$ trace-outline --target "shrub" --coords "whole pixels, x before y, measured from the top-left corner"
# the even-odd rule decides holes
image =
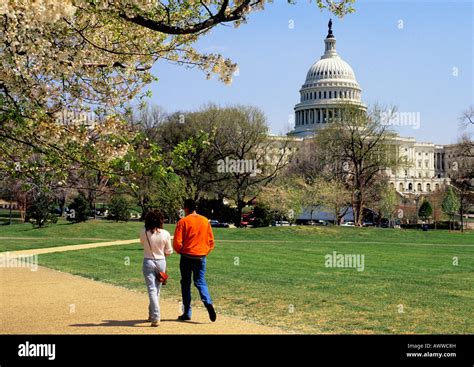
[[[34,220],[33,225],[40,228],[46,225],[48,222],[53,223],[57,223],[57,216],[51,212],[54,210],[55,201],[52,197],[44,193],[40,193],[33,201],[33,202],[27,209],[27,217]]]
[[[423,201],[419,209],[419,217],[426,221],[428,219],[431,217],[433,212],[431,204],[427,201]]]
[[[253,214],[255,218],[253,223],[254,227],[268,227],[271,223],[272,219],[272,215],[269,209],[263,206],[259,205],[254,208]]]
[[[109,207],[109,213],[108,218],[112,220],[119,221],[128,221],[130,218],[129,204],[125,197],[121,196],[114,196],[111,200]]]
[[[77,223],[86,221],[91,214],[90,206],[88,202],[83,195],[78,195],[69,206],[69,209],[74,211],[66,218],[70,221]]]

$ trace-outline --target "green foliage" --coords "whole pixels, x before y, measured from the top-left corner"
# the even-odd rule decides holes
[[[442,211],[446,214],[450,216],[452,216],[459,211],[460,207],[459,201],[458,197],[454,191],[451,186],[448,186],[444,197],[441,205]]]
[[[431,205],[429,201],[425,200],[421,205],[419,209],[419,213],[418,214],[421,219],[426,220],[432,216],[433,210]]]
[[[66,218],[72,222],[77,223],[86,221],[91,214],[91,210],[88,202],[83,195],[78,195],[69,206],[69,209],[74,211]]]
[[[198,205],[197,212],[200,214],[205,216],[210,219],[214,219],[220,222],[225,222],[229,223],[235,221],[236,212],[235,208],[231,208],[229,205],[224,205],[222,200],[214,199],[216,200],[200,199]]]
[[[395,189],[387,185],[381,192],[378,204],[380,212],[383,218],[388,218],[386,219],[392,220],[394,216],[394,212],[396,208],[397,204],[397,198]]]
[[[254,227],[268,227],[270,224],[272,220],[272,212],[266,206],[262,205],[257,205],[254,209],[253,213],[255,218],[254,221]]]
[[[40,228],[45,226],[48,222],[53,223],[57,223],[57,216],[52,213],[55,203],[54,199],[52,196],[45,193],[40,193],[34,200],[32,204],[27,208],[27,217],[34,219],[33,226],[40,227]]]
[[[112,220],[119,221],[128,221],[130,218],[129,203],[127,199],[122,195],[117,195],[119,196],[114,196],[111,200],[109,207],[109,214],[108,218]]]

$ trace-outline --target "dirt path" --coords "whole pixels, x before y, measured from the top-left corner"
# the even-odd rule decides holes
[[[70,251],[102,247],[121,245],[131,244],[139,242],[139,239],[134,239],[130,240],[120,240],[105,242],[96,242],[88,244],[70,245],[53,247],[30,249],[11,251],[7,251],[10,256],[15,255],[25,255],[23,256],[32,255],[36,255],[48,253],[59,252]]]
[[[145,320],[147,316],[148,298],[146,294],[68,274],[41,267],[36,271],[32,271],[28,268],[0,268],[0,334],[7,334],[208,334],[269,334],[282,333],[282,330],[263,326],[235,318],[218,315],[218,321],[211,323],[205,310],[194,306],[193,311],[193,320],[189,322],[176,322],[179,311],[179,303],[161,300],[161,312],[162,322],[160,327],[152,328]],[[166,289],[162,292],[166,295]]]

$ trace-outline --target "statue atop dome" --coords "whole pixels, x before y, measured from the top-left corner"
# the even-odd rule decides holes
[[[328,23],[328,34],[326,38],[334,38],[334,36],[332,30],[332,20],[331,17]]]

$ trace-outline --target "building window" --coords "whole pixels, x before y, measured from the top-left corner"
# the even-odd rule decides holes
[[[402,192],[404,191],[404,188],[403,183],[399,183],[399,191]]]
[[[418,183],[417,186],[417,191],[421,192],[422,191],[422,187],[421,183]]]
[[[418,160],[418,167],[421,168],[422,166],[422,161],[420,160]]]
[[[439,184],[435,184],[435,190],[438,191],[439,189]]]
[[[408,171],[406,170],[404,170],[405,177],[409,176],[408,175]]]
[[[427,160],[425,160],[425,166],[427,169],[429,165],[429,161]]]
[[[408,188],[409,191],[412,191],[413,190],[413,186],[412,183],[409,183]]]
[[[427,183],[426,186],[426,191],[429,192],[431,191],[431,188],[429,183]]]
[[[327,97],[326,91],[324,91],[324,99],[328,98]]]
[[[321,91],[319,91],[319,99],[321,99]]]

